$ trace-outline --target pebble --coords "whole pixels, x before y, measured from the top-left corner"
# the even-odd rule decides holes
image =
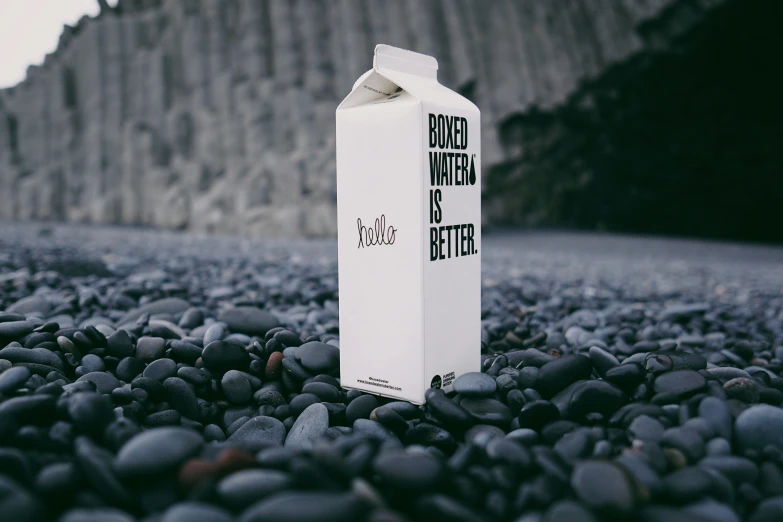
[[[232,522],[234,519],[230,513],[223,509],[212,505],[200,502],[182,502],[169,507],[162,515],[160,522]]]
[[[244,404],[250,401],[252,395],[252,391],[250,382],[242,372],[235,370],[230,370],[223,375],[221,382],[221,388],[224,394],[229,401],[235,404]]]
[[[185,417],[190,419],[197,420],[201,417],[201,412],[196,394],[192,387],[184,380],[178,377],[168,377],[163,383],[166,393],[166,400],[172,407]]]
[[[114,462],[114,468],[120,476],[129,478],[134,477],[153,477],[158,474],[174,469],[190,457],[200,451],[204,443],[200,434],[185,428],[173,427],[163,427],[149,430],[136,435],[125,444],[118,453]]]
[[[294,522],[306,520],[312,522],[352,522],[360,520],[369,508],[361,498],[349,493],[307,492],[296,492],[294,493],[279,493],[258,502],[246,510],[239,519],[239,522]]]
[[[493,395],[497,388],[495,379],[489,375],[479,372],[468,372],[457,377],[453,383],[453,391],[465,397],[489,397]]]
[[[133,356],[135,352],[135,348],[133,342],[128,334],[125,330],[116,330],[115,332],[108,336],[106,340],[107,352],[111,355],[120,359]]]
[[[399,451],[387,451],[378,456],[373,463],[373,471],[379,478],[382,487],[388,487],[404,492],[413,492],[420,493],[426,491],[432,491],[441,486],[446,474],[446,469],[441,460],[436,457],[430,456],[424,454],[416,455]]]
[[[246,422],[228,438],[229,441],[239,443],[245,447],[257,451],[263,447],[271,445],[282,445],[286,437],[286,431],[282,422],[272,417],[264,416],[258,416],[250,419]]]
[[[608,461],[598,460],[586,460],[578,463],[574,468],[570,483],[575,493],[582,503],[601,516],[612,517],[626,517],[631,514],[635,506],[635,500],[634,485],[630,476],[620,467]]]
[[[233,369],[240,370],[246,369],[250,362],[250,357],[245,348],[232,343],[221,341],[214,341],[205,347],[202,353],[202,358],[206,367],[211,370],[219,373],[223,373]]]
[[[736,440],[740,449],[761,451],[764,447],[771,445],[783,450],[783,439],[781,435],[783,431],[783,409],[767,405],[756,405],[745,410],[737,417],[735,427]]]
[[[550,398],[574,382],[589,378],[592,371],[592,364],[589,358],[579,355],[567,355],[549,362],[540,367],[536,383],[536,390],[539,391],[544,398]]]
[[[752,379],[743,377],[736,377],[724,383],[723,388],[728,396],[749,404],[758,403],[760,395],[759,390],[756,384]]]
[[[163,358],[154,361],[147,365],[142,374],[144,377],[161,382],[165,381],[167,378],[175,376],[177,372],[177,366],[175,361],[167,358]]]
[[[369,419],[370,415],[375,408],[378,407],[378,400],[374,395],[368,394],[364,394],[352,400],[348,405],[345,412],[346,420],[347,424],[352,425],[358,419]]]
[[[339,366],[339,350],[337,347],[324,343],[314,341],[303,344],[296,348],[295,357],[300,364],[307,370],[317,374],[324,373],[328,373]]]
[[[32,374],[30,370],[24,367],[12,367],[0,373],[0,393],[9,393],[15,391],[25,383],[29,379]]]
[[[476,422],[481,423],[495,425],[501,427],[507,427],[513,418],[511,411],[506,405],[501,402],[494,399],[486,398],[467,398],[461,401],[460,406],[471,415]]]
[[[259,501],[273,494],[289,488],[295,483],[290,474],[281,471],[264,469],[250,469],[239,471],[228,476],[218,483],[216,490],[219,497],[230,509],[242,510]]]
[[[136,356],[141,362],[150,363],[160,358],[164,353],[166,344],[164,339],[157,337],[140,337],[137,343],[136,350]]]
[[[105,394],[112,393],[110,392],[121,385],[118,379],[112,374],[108,372],[90,372],[80,377],[76,382],[89,382],[95,385],[96,388],[99,393]]]
[[[266,332],[274,328],[278,327],[280,323],[276,317],[268,312],[255,307],[246,307],[242,307],[228,308],[220,311],[217,318],[221,322],[225,323],[230,331],[241,333],[252,336],[264,336]]]
[[[699,373],[692,370],[680,370],[663,373],[655,379],[654,388],[655,392],[660,393],[669,393],[678,395],[683,397],[696,392],[702,389],[706,386],[706,379]]]
[[[285,438],[285,447],[292,449],[302,449],[310,447],[315,439],[324,435],[329,426],[329,420],[328,411],[324,405],[319,403],[315,403],[307,407],[298,417]]]

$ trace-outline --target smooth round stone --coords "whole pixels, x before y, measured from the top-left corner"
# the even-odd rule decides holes
[[[383,441],[391,439],[397,439],[397,437],[387,428],[382,424],[380,422],[367,419],[357,419],[353,424],[353,432],[367,435],[380,441]]]
[[[245,348],[232,343],[221,341],[214,341],[205,347],[202,353],[202,359],[206,368],[219,373],[226,372],[233,369],[242,370],[246,369],[250,361],[250,357]]]
[[[203,341],[203,345],[205,346],[214,341],[218,341],[224,339],[225,331],[221,323],[215,323],[208,327],[204,335]]]
[[[90,372],[93,371],[104,371],[106,368],[104,363],[102,359],[96,355],[92,354],[86,354],[82,359],[80,364]]]
[[[759,475],[759,469],[753,461],[742,457],[732,456],[709,456],[699,461],[699,466],[717,470],[736,485],[745,482],[754,483],[757,479]]]
[[[177,363],[171,359],[163,358],[164,359],[159,359],[152,362],[145,368],[142,374],[145,377],[162,382],[166,380],[167,378],[175,376],[177,372]]]
[[[189,429],[176,427],[164,427],[145,431],[135,436],[122,447],[118,453],[114,463],[114,469],[122,476],[127,478],[152,476],[175,469],[186,460],[201,450],[204,442],[200,434]]]
[[[33,295],[18,300],[7,308],[6,312],[14,314],[28,315],[26,314],[45,316],[49,313],[53,306],[43,297],[37,295]]]
[[[759,402],[759,390],[757,385],[751,378],[739,377],[730,380],[725,383],[723,387],[729,397],[751,404]]]
[[[282,364],[284,357],[283,353],[279,352],[273,352],[269,357],[266,364],[264,371],[264,375],[266,379],[273,380],[278,379],[282,371]]]
[[[90,372],[80,377],[76,382],[82,382],[87,381],[92,383],[95,385],[98,392],[104,394],[108,394],[121,385],[119,381],[115,376],[108,372]]]
[[[365,501],[359,497],[350,493],[308,492],[281,492],[258,502],[246,510],[237,521],[242,522],[297,522],[301,521],[316,522],[357,522],[363,518],[369,507]]]
[[[655,379],[654,386],[655,393],[671,393],[684,396],[694,393],[702,389],[706,386],[706,379],[699,373],[692,370],[680,370],[663,373]]]
[[[257,336],[262,337],[271,329],[280,326],[279,320],[275,316],[268,312],[255,307],[246,307],[241,307],[227,308],[220,311],[217,318],[218,321],[225,323],[230,331],[245,334],[251,336]]]
[[[776,407],[762,404],[751,407],[745,410],[737,417],[735,425],[735,439],[741,451],[752,449],[761,452],[765,446],[772,445],[783,451],[783,409]]]
[[[198,308],[190,308],[184,312],[178,324],[179,327],[187,330],[191,330],[203,324],[204,319],[203,314]]]
[[[698,409],[699,416],[707,421],[717,435],[725,439],[730,440],[732,436],[733,426],[733,418],[725,402],[715,397],[706,397],[700,403]]]
[[[303,393],[298,395],[291,400],[289,404],[290,410],[293,415],[296,416],[300,415],[303,411],[313,404],[319,403],[322,401],[316,395],[308,393]]]
[[[20,339],[33,332],[35,325],[30,321],[25,320],[23,321],[0,322],[0,342],[4,341],[8,342]],[[1,346],[6,343],[2,343]]]
[[[543,400],[536,400],[528,403],[523,406],[518,416],[520,428],[525,428],[538,431],[544,426],[560,419],[560,411],[551,402]]]
[[[604,376],[605,380],[622,388],[628,388],[637,385],[643,381],[647,375],[646,369],[641,365],[637,363],[628,363],[608,370]]]
[[[194,364],[202,354],[203,350],[201,347],[186,340],[174,340],[170,342],[171,357],[179,361],[185,362],[189,364]]]
[[[280,392],[274,389],[269,389],[263,388],[254,393],[253,399],[258,406],[271,405],[269,406],[277,407],[286,404],[286,400]]]
[[[765,500],[758,504],[748,520],[750,522],[778,522],[783,519],[783,496],[777,496]]]
[[[491,376],[481,372],[468,372],[457,377],[453,384],[453,391],[465,397],[488,397],[493,395],[497,388],[496,380]]]
[[[677,470],[664,477],[662,483],[667,498],[672,500],[677,503],[686,503],[698,500],[708,495],[711,491],[713,482],[710,474],[702,468],[693,466]]]
[[[635,506],[634,490],[635,488],[631,478],[622,468],[609,461],[599,460],[589,460],[577,463],[573,471],[571,479],[571,486],[581,502],[598,514],[609,517],[614,516],[628,516],[632,513]]]
[[[580,380],[588,379],[592,372],[592,364],[589,358],[579,355],[567,355],[547,363],[540,368],[538,374],[536,381],[536,390],[545,398],[549,398],[573,383]]]
[[[68,413],[74,425],[78,428],[80,432],[91,434],[98,437],[102,436],[105,429],[114,419],[114,411],[111,398],[107,395],[103,395],[87,392],[73,394],[68,403]]]
[[[434,490],[441,486],[446,474],[445,464],[439,459],[427,454],[412,454],[397,450],[380,453],[373,463],[373,471],[378,477],[382,485],[387,487],[405,492],[421,492]]]
[[[246,422],[227,439],[232,442],[238,442],[248,449],[255,451],[270,445],[281,445],[286,437],[286,431],[283,423],[274,417],[262,416],[258,416],[252,418]]]
[[[572,500],[560,500],[551,505],[542,518],[540,522],[599,522],[597,518],[587,509],[579,503]]]
[[[607,382],[599,380],[587,380],[574,383],[557,394],[551,401],[558,409],[563,417],[569,420],[580,422],[587,418],[591,414],[599,414],[605,418],[609,417],[627,402],[627,397],[619,388]]]
[[[295,349],[295,359],[306,369],[317,374],[322,373],[328,373],[339,366],[339,348],[322,342],[312,341],[303,344]]]
[[[57,522],[134,522],[135,518],[126,512],[116,509],[105,507],[95,507],[91,508],[78,508],[72,509],[59,518]]]
[[[468,429],[465,433],[464,436],[465,441],[480,445],[479,442],[484,442],[497,437],[504,437],[506,434],[502,429],[496,426],[485,424],[478,424]]]
[[[160,519],[160,522],[232,522],[234,519],[230,513],[216,506],[199,502],[183,502],[170,507],[165,511]]]
[[[226,436],[222,429],[218,426],[214,424],[209,424],[204,427],[204,433],[203,431],[204,438],[207,442],[216,441],[222,441],[226,440]]]
[[[378,405],[378,401],[375,396],[367,394],[354,398],[348,405],[345,412],[346,418],[346,422],[351,426],[358,419],[369,419],[371,413]]]
[[[460,406],[466,410],[473,418],[478,423],[489,424],[507,428],[513,417],[510,409],[503,403],[493,399],[485,398],[466,398],[461,401]]]
[[[728,440],[723,438],[714,438],[707,443],[706,448],[707,454],[711,456],[727,455],[731,455],[731,446]]]
[[[646,415],[638,415],[631,423],[628,428],[628,438],[632,440],[636,439],[648,442],[657,443],[662,439],[665,428],[658,420]]]
[[[107,353],[120,359],[127,357],[133,356],[135,351],[132,340],[125,330],[117,330],[107,337]]]
[[[442,390],[428,389],[425,393],[425,398],[428,408],[437,419],[446,425],[460,427],[470,426],[473,422],[473,416],[466,410],[449,399]]]
[[[224,374],[221,380],[221,388],[227,400],[235,404],[244,404],[250,401],[252,394],[251,384],[247,378],[242,372],[235,370],[230,370]]]
[[[129,506],[132,501],[131,493],[118,478],[111,464],[112,453],[98,446],[89,438],[85,436],[78,436],[74,443],[74,450],[76,459],[87,480],[96,492],[112,504]]]
[[[315,395],[324,402],[338,402],[341,398],[339,391],[335,386],[324,382],[311,382],[303,386],[302,393],[311,393]]]
[[[116,323],[119,325],[123,325],[134,322],[144,314],[147,313],[152,316],[158,314],[171,314],[175,315],[185,311],[190,307],[189,303],[179,298],[166,298],[148,303],[136,309],[129,312]]]
[[[165,350],[166,344],[165,339],[158,337],[142,337],[138,339],[136,347],[136,357],[143,362],[150,363],[162,357]]]
[[[531,447],[538,443],[540,438],[537,432],[528,428],[520,428],[509,432],[506,436],[507,439],[521,443],[527,447]]]
[[[0,373],[0,393],[8,393],[16,390],[20,387],[31,377],[32,373],[28,368],[16,366],[8,369]]]
[[[701,459],[705,453],[705,443],[701,436],[697,431],[680,427],[674,427],[665,430],[661,441],[661,445],[667,447],[675,448],[683,453],[690,462],[695,462]]]
[[[277,492],[285,490],[291,487],[293,483],[291,475],[281,471],[265,469],[249,469],[236,472],[221,480],[216,487],[218,496],[222,502],[233,509],[241,510]]]
[[[620,365],[619,361],[615,356],[599,347],[595,346],[591,346],[588,353],[593,366],[601,377],[605,376],[607,371]]]
[[[304,449],[309,448],[314,440],[323,436],[329,426],[329,418],[327,409],[322,403],[317,403],[309,406],[300,414],[291,428],[285,440],[285,447],[293,449]]]
[[[178,377],[169,377],[163,383],[166,393],[166,399],[168,403],[185,417],[196,420],[201,417],[201,413],[197,397],[192,387],[185,381]]]

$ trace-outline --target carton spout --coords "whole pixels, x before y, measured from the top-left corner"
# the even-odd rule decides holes
[[[437,76],[438,64],[436,59],[430,56],[394,47],[389,45],[380,44],[375,47],[374,56],[374,69],[383,74],[383,69],[397,72],[414,75],[437,81]]]

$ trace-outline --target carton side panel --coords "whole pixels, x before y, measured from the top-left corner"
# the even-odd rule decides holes
[[[424,305],[425,326],[424,388],[440,387],[449,392],[455,378],[464,373],[480,370],[481,216],[481,159],[480,113],[471,103],[447,104],[439,97],[432,101],[423,99],[423,162],[425,171],[423,204],[425,219],[422,225]],[[435,117],[435,130],[432,136],[430,114]]]
[[[419,402],[421,390],[423,334],[420,316],[422,312],[421,247],[421,150],[420,145],[421,103],[407,94],[391,102],[372,104],[337,111],[337,169],[340,343],[341,349],[341,382],[346,387]]]

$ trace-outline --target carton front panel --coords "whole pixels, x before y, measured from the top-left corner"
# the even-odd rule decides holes
[[[425,193],[424,203],[425,221],[422,226],[425,252],[424,267],[425,370],[423,386],[450,390],[454,379],[463,373],[480,370],[481,198],[480,123],[478,111],[425,105],[424,122],[426,133],[424,140],[426,178],[423,186]]]
[[[421,151],[419,144],[420,105],[401,103],[387,103],[337,111],[338,233],[341,379],[344,386],[389,396],[420,400],[423,337],[421,320],[422,302],[421,267],[421,198],[420,171]]]

